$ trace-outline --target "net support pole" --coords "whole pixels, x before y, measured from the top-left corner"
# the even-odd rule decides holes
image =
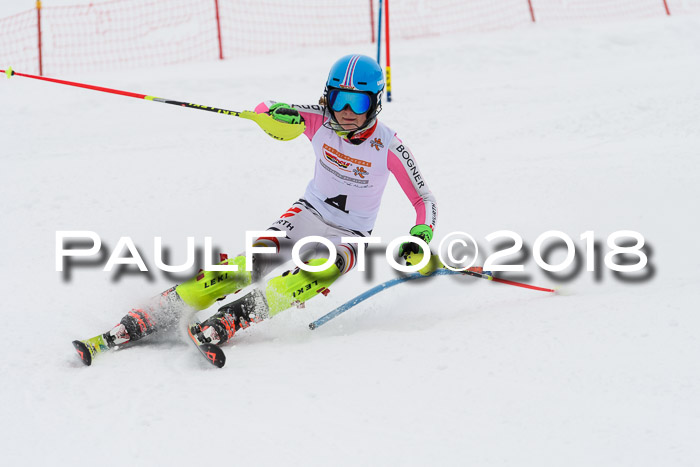
[[[534,9],[532,4],[532,0],[528,0],[528,4],[531,17],[531,21],[534,23],[535,22],[535,18]]]
[[[219,1],[215,0],[216,21],[217,27],[217,32],[219,52],[219,60],[224,60],[222,43],[221,28],[220,22]]]
[[[39,75],[43,76],[42,50],[42,41],[41,18],[41,0],[36,0],[37,20],[37,28],[38,50],[38,59]]]

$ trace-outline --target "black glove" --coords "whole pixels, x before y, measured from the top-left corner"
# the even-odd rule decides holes
[[[425,224],[420,224],[413,227],[410,231],[410,235],[420,238],[424,241],[429,244],[433,236],[433,232],[431,227]],[[406,258],[408,254],[422,253],[422,249],[417,243],[409,242],[405,242],[400,245],[399,252],[399,256]]]

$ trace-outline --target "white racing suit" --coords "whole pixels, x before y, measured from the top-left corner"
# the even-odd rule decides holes
[[[374,226],[389,175],[393,174],[416,211],[415,224],[427,224],[434,230],[437,220],[437,209],[434,197],[425,182],[412,154],[391,129],[376,120],[354,143],[340,136],[324,124],[330,116],[323,106],[295,106],[306,123],[305,134],[312,144],[315,156],[314,175],[307,187],[303,197],[268,227],[268,231],[285,231],[288,238],[262,237],[254,241],[254,246],[273,247],[278,255],[262,254],[254,257],[252,274],[240,272],[229,275],[222,280],[214,280],[208,276],[218,278],[222,274],[206,272],[207,277],[199,280],[194,279],[178,287],[177,292],[186,303],[196,309],[206,308],[219,298],[237,291],[264,277],[277,266],[290,260],[293,245],[302,238],[313,235],[329,239],[336,247],[338,255],[335,261],[337,269],[331,267],[332,276],[321,282],[329,283],[352,269],[356,264],[357,248],[353,243],[341,243],[341,237],[369,236]],[[285,276],[287,279],[274,278],[267,284],[267,297],[272,315],[296,302],[303,302],[317,294],[313,291],[300,297],[288,297],[289,291],[298,290],[298,284],[281,284],[298,278]],[[309,243],[302,250],[302,259],[314,260],[320,258],[325,262],[328,252],[326,247],[318,243]],[[240,255],[225,262],[238,265],[241,272],[245,268],[245,257]],[[259,104],[255,112],[267,112],[272,102]],[[271,298],[271,294],[280,297],[279,303]],[[271,291],[271,284],[280,290]]]
[[[236,265],[239,272],[202,271],[190,280],[161,294],[156,305],[134,310],[124,317],[119,325],[105,335],[114,345],[129,340],[135,341],[161,327],[167,327],[178,313],[174,311],[184,305],[193,310],[204,310],[224,297],[235,293],[268,275],[275,267],[292,259],[292,247],[300,239],[312,235],[326,238],[336,246],[337,256],[333,264],[326,271],[313,273],[296,268],[259,285],[255,292],[227,305],[203,324],[214,323],[222,342],[231,338],[237,329],[247,326],[248,322],[271,316],[291,306],[328,292],[328,286],[356,265],[357,245],[341,242],[342,237],[369,236],[374,226],[389,175],[393,175],[415,209],[416,215],[414,224],[427,224],[434,230],[437,220],[436,203],[410,151],[390,128],[376,120],[352,142],[340,136],[324,124],[329,120],[328,110],[319,105],[295,105],[306,123],[305,134],[312,144],[315,158],[314,174],[302,198],[270,225],[267,231],[285,231],[288,238],[260,237],[253,245],[273,247],[277,253],[254,255],[252,273],[246,271],[245,254],[224,260],[221,264]],[[308,243],[301,251],[301,258],[313,266],[325,263],[328,256],[327,247],[318,243]],[[270,102],[258,105],[256,112],[268,112]],[[247,312],[254,308],[263,309],[262,313],[254,312],[255,318]],[[245,299],[249,296],[257,296],[256,301]],[[124,334],[126,329],[128,337],[114,338]],[[265,306],[258,306],[261,300]]]

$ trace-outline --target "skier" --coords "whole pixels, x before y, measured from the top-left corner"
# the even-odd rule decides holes
[[[260,103],[254,111],[268,113],[276,120],[289,124],[305,123],[305,134],[311,142],[315,155],[314,175],[301,198],[268,227],[268,231],[285,232],[285,238],[271,236],[258,238],[252,246],[273,247],[277,255],[261,254],[253,255],[252,272],[246,272],[246,255],[222,259],[221,264],[238,266],[238,272],[202,271],[190,280],[164,292],[142,308],[131,310],[112,330],[87,340],[73,342],[83,361],[89,365],[95,355],[111,348],[133,342],[177,322],[184,313],[206,309],[217,301],[250,285],[256,285],[252,292],[220,308],[218,312],[192,330],[200,342],[219,344],[229,341],[238,330],[297,304],[302,304],[319,294],[327,294],[329,286],[342,275],[348,273],[356,264],[357,244],[341,242],[341,237],[365,237],[371,234],[389,174],[393,175],[416,210],[416,220],[410,234],[430,243],[437,218],[436,201],[417,167],[414,156],[392,130],[378,121],[384,82],[382,70],[374,59],[359,54],[341,57],[331,68],[319,105],[292,105],[270,102]],[[336,246],[337,256],[333,265],[321,272],[310,272],[296,268],[262,283],[262,279],[283,261],[290,261],[293,244],[310,235],[325,237]],[[318,243],[307,243],[301,253],[310,266],[325,264],[328,249]],[[400,246],[399,255],[416,264],[423,256],[417,244],[408,242]]]

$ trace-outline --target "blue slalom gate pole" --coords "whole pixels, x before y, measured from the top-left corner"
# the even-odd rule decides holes
[[[381,45],[382,18],[383,6],[383,0],[379,0],[378,26],[377,50],[377,63],[381,65],[380,57]]]

